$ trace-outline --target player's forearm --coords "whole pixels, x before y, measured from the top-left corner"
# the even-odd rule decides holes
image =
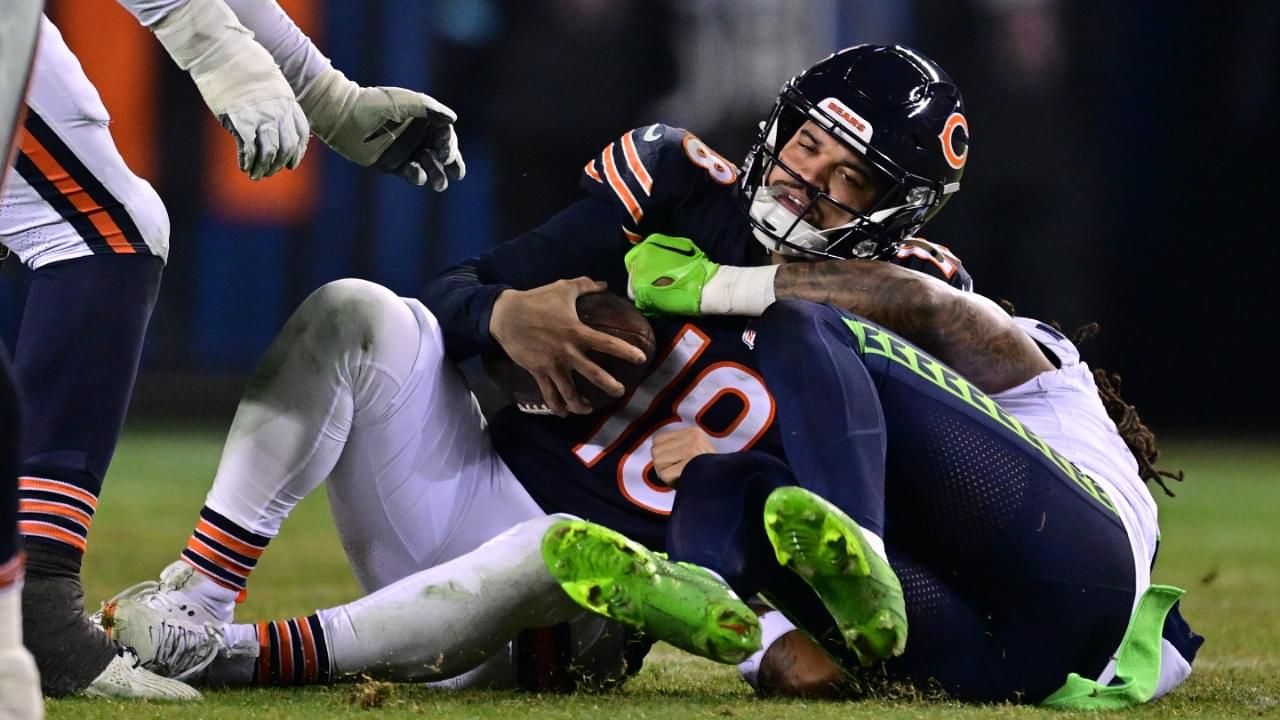
[[[319,74],[330,67],[331,63],[274,0],[224,0],[244,26],[254,33],[255,40],[270,53],[296,95]]]
[[[511,286],[491,282],[491,278],[483,277],[475,264],[468,262],[447,270],[427,285],[421,296],[421,300],[439,322],[448,356],[457,362],[472,356],[499,347],[489,331],[493,307],[498,295]]]
[[[177,9],[191,2],[221,2],[227,5],[241,23],[254,34],[254,38],[274,59],[296,95],[313,79],[332,64],[274,0],[118,0],[119,4],[133,14],[143,26],[151,28]]]
[[[162,20],[170,13],[191,1],[201,1],[199,0],[117,0],[118,4],[133,14],[140,24],[145,27],[150,28]]]
[[[921,275],[883,262],[864,260],[845,260],[841,261],[795,262],[780,265],[775,276],[773,288],[776,299],[795,299],[828,304],[862,316],[883,325],[928,350],[934,350],[936,331],[935,323],[939,302],[930,286],[933,281]]]
[[[960,292],[931,277],[883,262],[863,260],[788,263],[778,268],[773,287],[777,299],[789,298],[824,303],[852,312],[888,328],[953,368],[985,392],[998,392],[1024,382],[1043,370],[1052,369],[1044,357],[998,306],[977,294]]]

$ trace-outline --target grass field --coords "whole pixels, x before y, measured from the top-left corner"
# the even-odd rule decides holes
[[[1167,466],[1185,468],[1188,478],[1174,499],[1160,498],[1164,537],[1156,580],[1187,588],[1183,613],[1208,640],[1193,678],[1172,696],[1133,713],[1151,717],[1280,717],[1280,444],[1223,441],[1165,442]],[[644,671],[621,691],[604,695],[555,696],[495,693],[446,693],[413,686],[311,688],[303,690],[210,691],[196,706],[66,699],[47,703],[50,718],[308,718],[344,716],[463,718],[698,718],[851,717],[984,718],[1053,715],[1047,711],[1009,706],[977,707],[908,701],[839,703],[763,701],[754,698],[733,670],[660,647],[645,665]],[[87,597],[96,602],[137,581],[153,578],[183,547],[215,468],[222,437],[216,430],[149,428],[129,431],[119,449],[97,516],[85,568]],[[354,598],[358,593],[328,518],[326,501],[321,492],[298,508],[256,570],[250,596],[237,612],[239,618],[262,619],[296,615]]]

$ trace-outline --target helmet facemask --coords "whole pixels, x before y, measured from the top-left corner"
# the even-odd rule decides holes
[[[879,259],[890,255],[935,212],[953,188],[933,188],[928,180],[909,173],[878,150],[870,140],[871,129],[864,124],[861,138],[853,124],[818,106],[835,98],[813,103],[797,91],[791,82],[785,87],[748,158],[741,179],[741,197],[757,238],[770,252],[802,257]],[[806,121],[813,121],[825,134],[867,161],[889,184],[870,207],[860,211],[833,198],[828,192],[806,181],[780,158],[781,151]],[[777,196],[794,193],[788,186],[766,184],[775,167],[781,170],[806,192],[807,200],[799,215],[778,201]],[[851,219],[836,227],[821,229],[804,220],[820,202]]]

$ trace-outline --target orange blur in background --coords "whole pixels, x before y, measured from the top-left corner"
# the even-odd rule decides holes
[[[113,0],[50,0],[47,11],[99,91],[112,119],[111,132],[125,160],[134,172],[162,188],[166,179],[159,176],[159,144],[153,142],[164,119],[165,100],[162,96],[161,63],[171,62],[162,46],[132,15]],[[302,165],[294,171],[285,170],[272,177],[255,183],[237,168],[234,140],[208,112],[199,131],[192,138],[205,154],[203,187],[206,207],[214,214],[228,221],[290,223],[303,219],[314,207],[318,193],[323,150],[310,146]],[[322,16],[322,0],[279,0],[280,4],[305,33],[316,38]]]

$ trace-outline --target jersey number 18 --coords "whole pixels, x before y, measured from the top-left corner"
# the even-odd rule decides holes
[[[674,502],[675,491],[652,478],[652,441],[657,433],[697,426],[707,434],[717,453],[729,453],[748,449],[758,441],[771,424],[775,413],[775,403],[759,374],[739,363],[719,362],[705,367],[672,404],[673,414],[661,422],[640,424],[656,407],[660,398],[680,383],[710,344],[710,338],[692,325],[684,325],[663,358],[620,407],[597,425],[588,438],[574,448],[574,454],[586,467],[592,467],[616,448],[625,448],[618,462],[617,481],[620,492],[631,502],[654,513],[669,515]],[[727,425],[712,429],[704,421],[708,411],[730,395],[737,399],[740,409]]]

